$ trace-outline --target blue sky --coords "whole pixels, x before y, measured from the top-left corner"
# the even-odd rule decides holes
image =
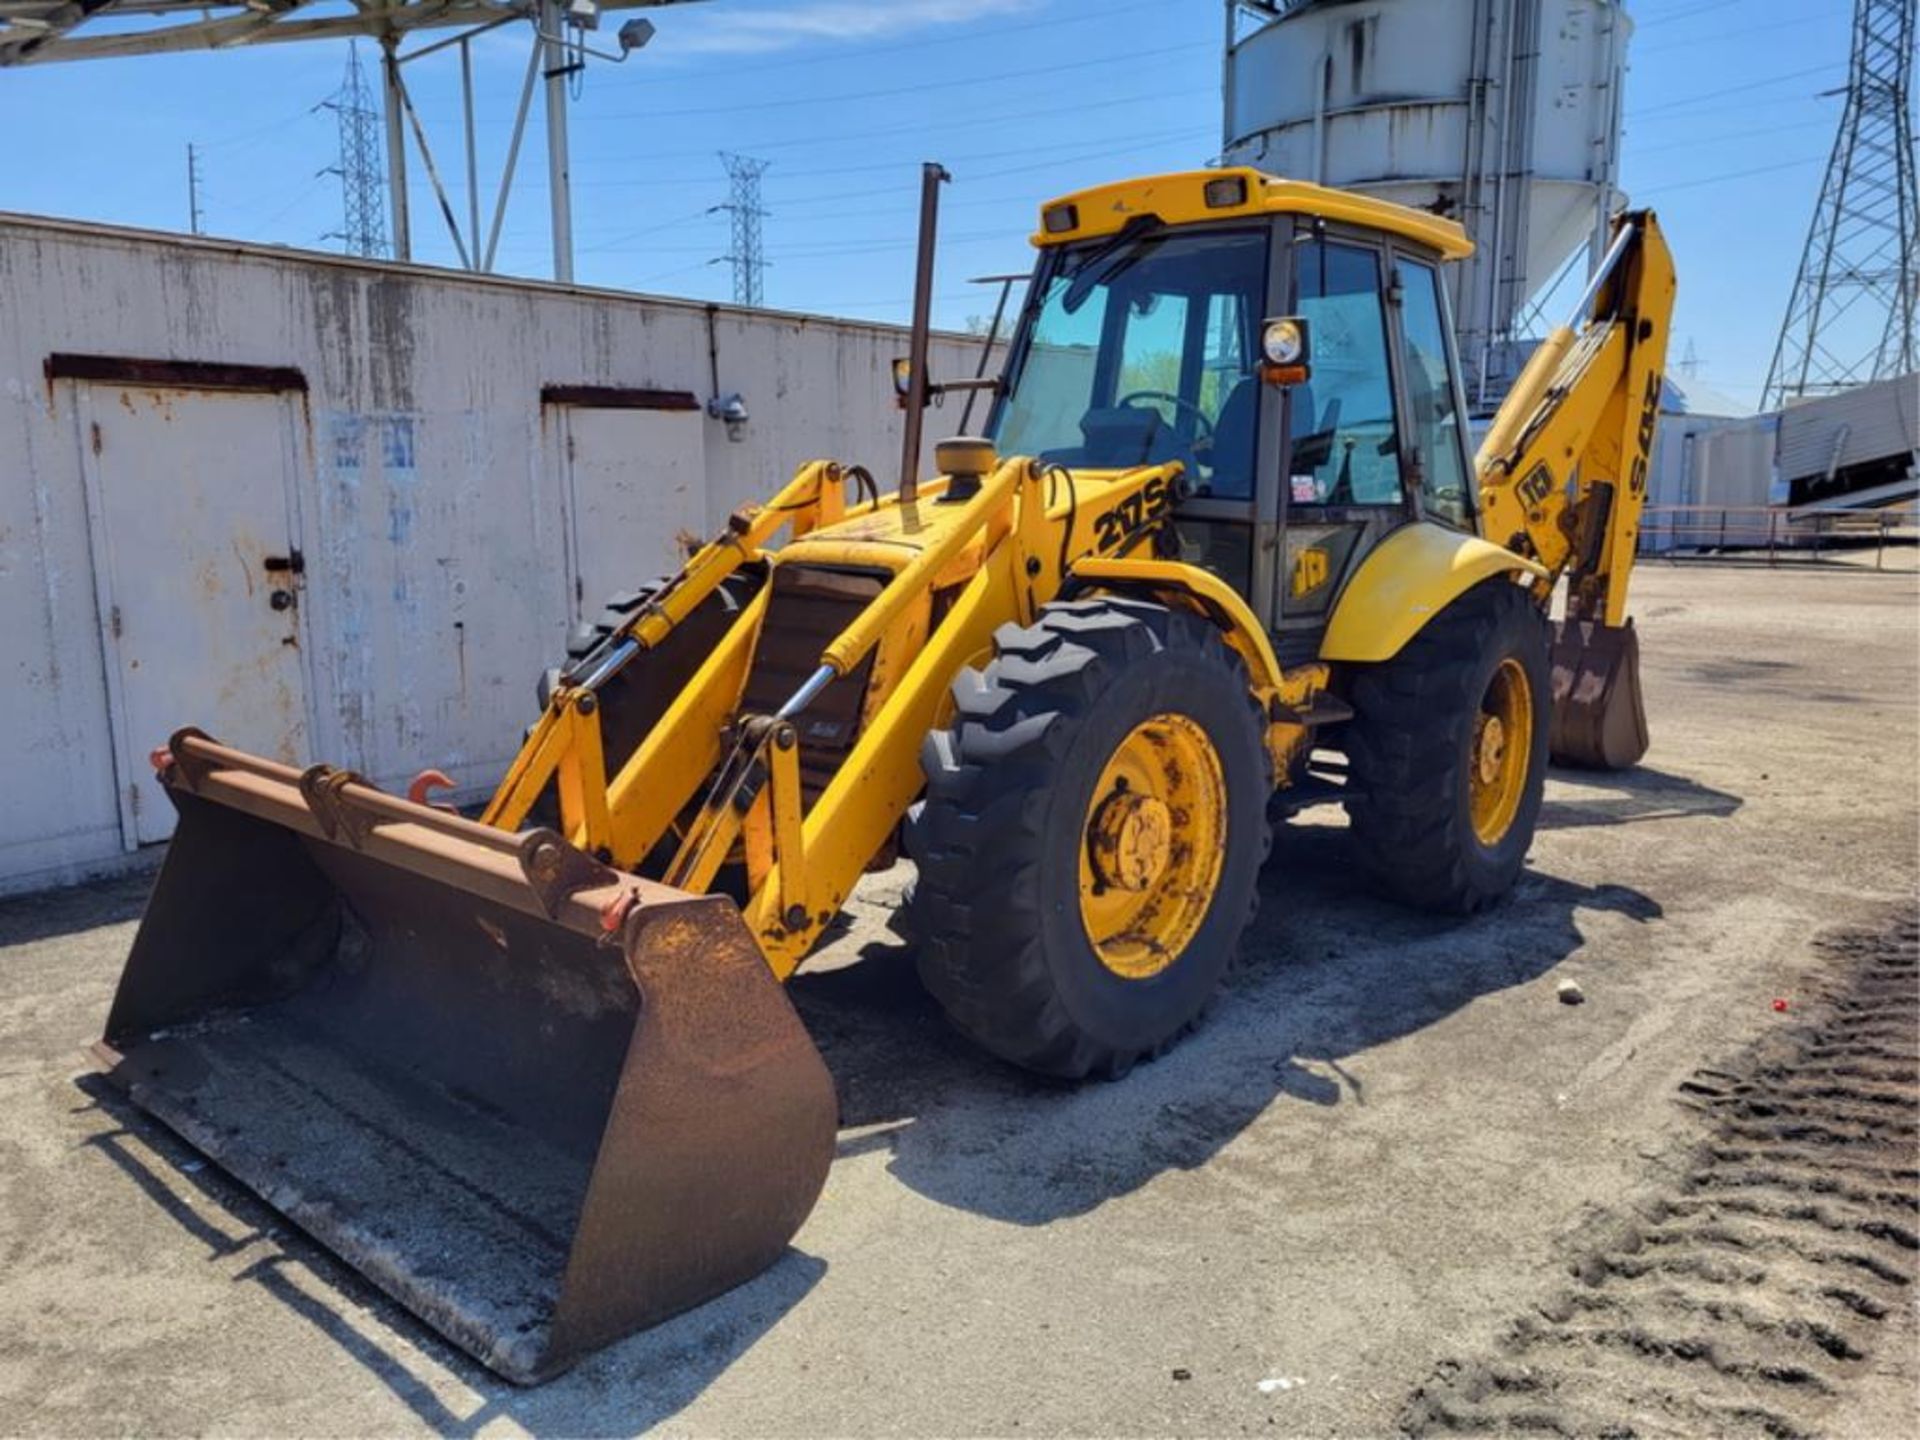
[[[910,287],[918,162],[938,158],[955,173],[945,198],[936,319],[954,326],[991,305],[967,277],[1028,267],[1027,235],[1040,199],[1085,183],[1205,162],[1219,146],[1221,6],[1214,0],[715,0],[655,12],[656,39],[624,66],[592,64],[572,119],[579,279],[701,299],[729,297],[727,216],[708,211],[727,197],[719,150],[765,158],[766,302],[776,307],[904,319]],[[1675,362],[1693,345],[1700,380],[1751,404],[1759,396],[1837,120],[1846,69],[1850,0],[1635,0],[1623,169],[1633,201],[1658,207],[1677,255],[1682,285]],[[201,147],[205,228],[213,234],[317,248],[341,220],[334,116],[317,105],[339,87],[347,56],[344,41],[0,70],[0,208],[170,229],[186,228],[185,147]],[[515,25],[475,46],[483,193],[490,195],[526,57],[525,29]],[[505,222],[500,269],[539,276],[548,269],[543,139],[534,127],[523,150],[517,200]],[[410,83],[462,215],[457,62],[449,50],[409,68]],[[455,263],[416,156],[412,171],[416,257]]]

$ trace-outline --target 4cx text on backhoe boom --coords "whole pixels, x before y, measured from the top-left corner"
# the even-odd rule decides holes
[[[618,601],[543,690],[543,712],[484,813],[474,821],[323,765],[295,771],[182,730],[156,758],[181,820],[97,1050],[133,1097],[445,1335],[522,1382],[743,1281],[777,1258],[818,1197],[836,1136],[833,1084],[782,989],[867,872],[904,847],[919,866],[911,917],[922,979],[956,1025],[994,1055],[1052,1076],[1117,1076],[1178,1038],[1213,994],[1251,912],[1272,818],[1327,799],[1345,803],[1356,855],[1387,893],[1419,906],[1471,912],[1510,889],[1532,839],[1549,752],[1586,765],[1631,765],[1647,746],[1634,634],[1625,609],[1675,284],[1654,216],[1628,213],[1573,325],[1548,337],[1473,457],[1441,270],[1471,247],[1449,220],[1243,168],[1170,174],[1078,192],[1043,208],[1036,269],[982,438],[941,442],[933,479],[917,480],[936,168],[929,167],[913,356],[903,365],[909,464],[892,495],[856,467],[815,460],[767,504],[741,511],[669,581]],[[1567,617],[1554,632],[1547,605],[1565,576]]]

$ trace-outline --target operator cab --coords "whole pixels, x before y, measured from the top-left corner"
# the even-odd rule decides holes
[[[1474,503],[1462,397],[1440,264],[1471,252],[1459,226],[1400,206],[1238,169],[1180,173],[1081,192],[1044,208],[1038,265],[988,429],[1000,454],[1027,454],[1074,469],[1110,470],[1177,460],[1185,467],[1185,492],[1175,518],[1181,558],[1212,570],[1246,597],[1271,630],[1311,648],[1345,579],[1386,532],[1419,518],[1471,531]],[[1263,365],[1262,332],[1278,316],[1302,319],[1311,344],[1304,375]]]

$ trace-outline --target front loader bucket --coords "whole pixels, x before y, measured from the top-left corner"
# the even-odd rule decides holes
[[[1556,622],[1552,654],[1552,713],[1549,751],[1554,762],[1584,768],[1618,770],[1633,767],[1649,748],[1649,734],[1641,692],[1638,637],[1631,620],[1619,628],[1586,621]]]
[[[96,1051],[132,1098],[443,1335],[507,1378],[527,1384],[558,1372],[581,1354],[741,1284],[779,1257],[819,1196],[835,1141],[836,1101],[826,1069],[732,904],[617,874],[545,831],[513,836],[385,794],[326,766],[300,773],[181,732],[162,771],[181,818]]]

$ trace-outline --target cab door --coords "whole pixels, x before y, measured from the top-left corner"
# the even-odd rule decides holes
[[[1410,496],[1397,351],[1398,314],[1393,293],[1394,256],[1379,238],[1302,224],[1291,249],[1291,313],[1307,319],[1311,335],[1310,378],[1284,391],[1285,443],[1281,460],[1282,549],[1274,572],[1276,628],[1282,640],[1296,635],[1304,646],[1325,626],[1333,602],[1347,578],[1380,537],[1417,514]]]
[[[1402,249],[1393,256],[1397,284],[1390,293],[1399,322],[1407,478],[1420,517],[1471,533],[1476,529],[1477,497],[1466,422],[1466,409],[1447,293],[1437,261]]]

